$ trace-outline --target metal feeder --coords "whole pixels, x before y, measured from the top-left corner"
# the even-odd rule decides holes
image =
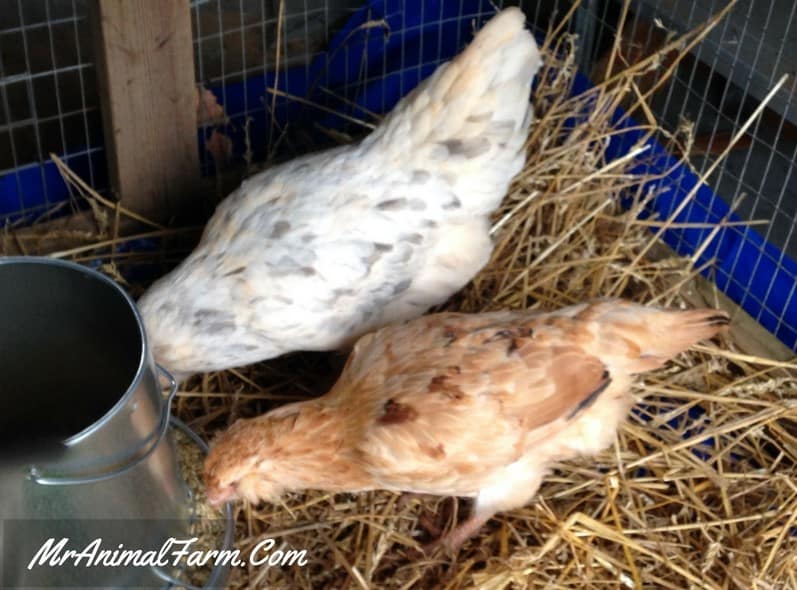
[[[203,442],[183,424],[170,418],[170,403],[178,388],[173,378],[153,361],[135,303],[118,285],[100,273],[74,263],[44,258],[14,257],[0,259],[0,512],[4,531],[0,543],[3,587],[56,585],[106,588],[169,587],[178,582],[182,570],[165,555],[154,565],[130,559],[115,565],[88,565],[88,556],[79,564],[53,565],[55,561],[27,567],[50,538],[51,551],[62,538],[68,540],[60,552],[43,556],[56,559],[67,550],[106,552],[104,564],[113,564],[123,550],[157,551],[171,538],[188,539],[194,504],[181,473],[169,424],[185,431],[192,440],[206,450]],[[205,587],[223,587],[227,567],[217,567]],[[227,507],[227,532],[222,550],[231,546],[231,510]],[[170,394],[164,398],[157,374],[162,374],[170,383]]]

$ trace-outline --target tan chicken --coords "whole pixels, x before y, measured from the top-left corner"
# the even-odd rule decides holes
[[[698,341],[715,336],[728,322],[728,315],[718,310],[674,311],[650,308],[618,299],[569,307],[553,313],[510,311],[476,314],[440,313],[382,329],[359,340],[334,388],[319,399],[291,404],[253,419],[239,420],[216,440],[204,466],[208,497],[215,504],[236,498],[275,501],[286,491],[310,488],[342,493],[379,489],[476,498],[471,516],[442,541],[449,548],[457,548],[497,512],[521,507],[533,498],[551,462],[596,452],[610,444],[633,402],[630,390],[633,375],[663,366],[672,357]]]
[[[493,247],[489,234],[491,212],[498,207],[513,177],[522,169],[525,159],[524,147],[532,114],[529,101],[532,79],[541,63],[538,51],[520,10],[510,7],[491,19],[462,54],[440,68],[397,105],[376,130],[359,143],[313,154],[276,166],[248,179],[220,205],[205,229],[201,242],[182,264],[151,287],[139,304],[156,360],[181,379],[192,374],[241,366],[297,350],[334,350],[351,345],[360,335],[389,323],[417,317],[461,289],[488,261]]]

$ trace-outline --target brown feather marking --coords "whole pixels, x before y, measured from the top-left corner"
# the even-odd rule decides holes
[[[447,347],[460,338],[468,334],[468,331],[458,327],[450,325],[443,325],[443,336],[449,340],[444,345],[444,347]]]
[[[418,416],[417,410],[413,407],[407,404],[402,404],[390,399],[384,404],[384,414],[378,419],[378,423],[387,425],[394,424],[400,424],[405,422],[414,421]]]
[[[498,340],[505,339],[514,338],[515,334],[514,330],[507,329],[503,329],[495,332],[487,338],[486,338],[484,342],[485,344],[494,342]]]
[[[458,366],[448,367],[449,375],[438,375],[432,378],[429,384],[428,389],[430,393],[441,393],[452,399],[459,400],[463,398],[465,394],[460,387],[456,383],[452,383],[450,379],[451,374],[460,374],[462,369]]]
[[[706,319],[712,325],[718,325],[722,326],[730,324],[730,320],[729,316],[725,315],[717,314]]]
[[[509,339],[510,341],[506,352],[507,356],[511,355],[514,352],[521,346],[520,341],[521,339],[533,337],[534,333],[532,328],[522,326],[510,329],[500,329],[484,340],[484,344],[492,343],[500,340]]]
[[[429,456],[434,459],[442,459],[446,457],[445,446],[441,443],[435,446],[423,445],[421,448],[422,451]]]

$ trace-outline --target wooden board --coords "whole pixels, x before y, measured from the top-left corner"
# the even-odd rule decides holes
[[[166,221],[190,206],[199,173],[197,134],[196,96],[189,0],[91,0],[99,88],[112,187],[124,206],[153,220]]]
[[[718,289],[712,282],[701,276],[698,276],[684,288],[683,294],[690,303],[696,307],[715,305],[731,314],[732,319],[730,328],[731,338],[741,352],[750,355],[785,362],[795,361],[795,353],[739,306]]]

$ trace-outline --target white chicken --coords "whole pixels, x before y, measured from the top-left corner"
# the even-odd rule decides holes
[[[310,155],[276,166],[248,179],[220,205],[207,226],[198,247],[172,272],[158,281],[138,301],[156,360],[182,379],[191,374],[241,366],[297,350],[335,350],[349,345],[364,333],[396,321],[414,318],[462,288],[487,263],[492,251],[489,214],[498,207],[510,183],[525,163],[525,144],[532,115],[529,99],[531,82],[540,65],[539,53],[519,8],[507,8],[489,21],[464,51],[405,97],[374,132],[358,143]]]

